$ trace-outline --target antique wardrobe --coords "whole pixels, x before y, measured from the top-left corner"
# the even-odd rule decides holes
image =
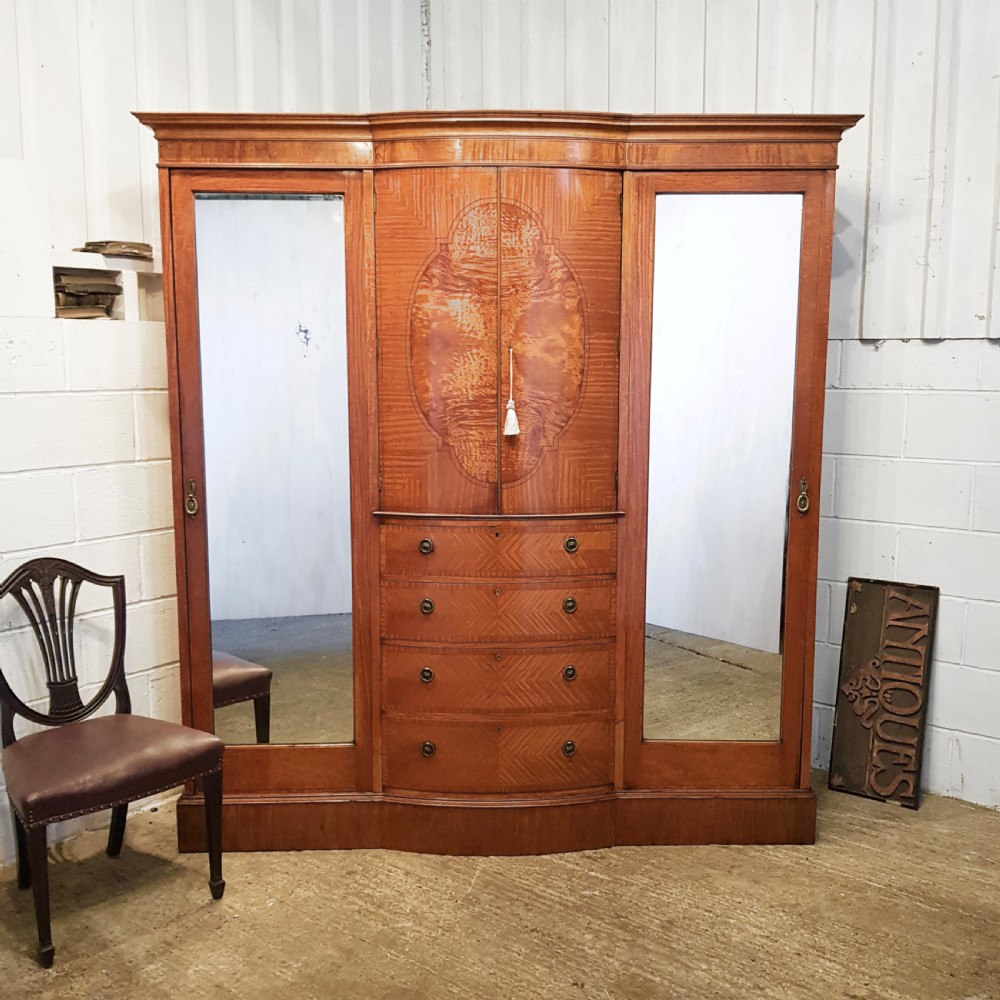
[[[517,112],[425,112],[359,116],[139,114],[158,138],[173,452],[183,714],[186,722],[226,737],[224,837],[227,850],[381,847],[437,853],[535,854],[625,844],[812,842],[816,807],[809,779],[819,482],[836,155],[850,116],[658,116]],[[270,669],[270,743],[256,743],[249,703],[214,706],[213,651]],[[181,849],[200,848],[202,792],[190,786],[177,807]]]

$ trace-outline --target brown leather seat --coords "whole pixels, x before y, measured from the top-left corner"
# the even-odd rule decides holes
[[[0,757],[13,814],[17,846],[19,888],[33,888],[39,942],[38,959],[44,967],[51,966],[54,955],[50,924],[46,832],[48,824],[108,808],[113,809],[106,853],[116,857],[122,848],[129,802],[201,777],[204,786],[211,894],[217,900],[226,888],[221,874],[221,773],[224,744],[214,735],[170,722],[132,715],[124,665],[125,625],[125,589],[123,576],[100,576],[63,559],[35,559],[21,566],[0,584],[0,599],[10,596],[22,609],[37,641],[41,657],[17,661],[19,691],[39,688],[24,677],[40,658],[49,699],[47,711],[27,705],[14,692],[1,668],[8,660],[0,656],[0,731],[4,750]],[[107,678],[85,704],[82,700],[75,664],[74,619],[79,590],[84,582],[110,590],[114,612],[114,642]],[[14,721],[17,716],[51,728],[15,739]],[[88,719],[114,693],[116,714]]]
[[[28,826],[55,822],[122,804],[158,791],[176,787],[196,773],[206,774],[221,766],[220,741],[211,734],[154,718],[118,714],[87,720],[22,737],[3,751],[2,760],[8,795],[15,810]]]
[[[250,700],[254,702],[256,737],[258,743],[269,743],[271,669],[221,651],[212,650],[213,670],[213,706],[217,708]]]

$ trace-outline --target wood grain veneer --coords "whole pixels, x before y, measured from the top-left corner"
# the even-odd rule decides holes
[[[207,559],[204,518],[184,515],[186,483],[204,483],[193,200],[197,193],[343,193],[346,210],[349,398],[356,734],[351,745],[230,747],[225,758],[224,844],[227,850],[382,847],[443,853],[528,854],[626,844],[810,842],[815,830],[815,800],[808,786],[819,480],[836,145],[857,116],[624,115],[611,112],[393,112],[366,116],[139,114],[158,138],[184,722],[212,729]],[[684,743],[642,739],[645,546],[654,203],[663,192],[797,191],[804,197],[790,484],[809,479],[812,510],[789,518],[780,739],[767,743]],[[183,850],[203,849],[202,798],[193,785],[178,804],[178,841]],[[522,436],[502,438],[511,345]]]
[[[383,646],[382,669],[382,703],[385,713],[428,716],[455,713],[522,713],[529,715],[550,712],[583,711],[606,711],[612,694],[612,643],[605,642],[592,645],[570,644],[554,647],[515,647],[496,645],[479,648],[414,646],[387,644]]]
[[[610,727],[606,719],[582,718],[578,712],[558,721],[539,722],[516,717],[471,721],[387,717],[384,721],[384,788],[427,792],[480,794],[539,792],[589,788],[610,785],[612,767]],[[425,756],[422,749],[429,742],[434,746],[433,756]],[[563,749],[571,744],[573,753],[569,757]]]
[[[518,521],[476,524],[384,523],[380,526],[381,570],[384,575],[416,578],[445,577],[480,577],[578,576],[615,573],[617,553],[616,523],[562,522],[556,527],[548,523]],[[427,553],[420,550],[421,541],[433,546]]]

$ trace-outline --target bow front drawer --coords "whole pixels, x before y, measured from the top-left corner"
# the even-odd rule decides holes
[[[514,722],[467,723],[385,718],[383,722],[383,782],[385,789],[482,794],[510,792],[538,792],[590,788],[610,785],[612,778],[611,724],[605,720],[570,721],[537,725]]]
[[[609,581],[568,581],[564,583],[458,583],[436,580],[425,581],[384,580],[381,588],[382,638],[437,642],[551,641],[612,637],[614,630],[615,585]]]
[[[569,646],[552,649],[521,649],[501,648],[477,650],[384,645],[382,664],[383,708],[385,712],[417,714],[463,712],[501,712],[515,710],[530,712],[605,710],[612,698],[612,643],[588,646]]]

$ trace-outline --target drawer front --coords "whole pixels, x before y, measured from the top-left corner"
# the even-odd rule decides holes
[[[420,714],[518,710],[528,712],[610,710],[612,702],[612,645],[537,650],[500,648],[478,651],[407,647],[384,645],[382,653],[383,710],[391,713]]]
[[[497,540],[495,527],[480,525],[444,526],[419,522],[403,524],[384,524],[380,526],[381,571],[383,575],[395,575],[421,578],[495,576],[497,563]]]
[[[614,523],[597,524],[576,522],[567,522],[559,525],[526,525],[515,528],[503,527],[499,530],[498,573],[503,576],[578,576],[614,573],[616,568],[617,546],[617,529]]]
[[[383,784],[386,789],[475,794],[554,791],[600,787],[612,783],[611,725],[604,721],[567,722],[532,725],[517,723],[454,723],[384,718],[383,723]]]
[[[606,575],[615,573],[617,549],[617,528],[614,522],[569,522],[558,523],[508,522],[468,525],[442,525],[436,522],[421,522],[401,524],[382,524],[380,528],[380,564],[382,575],[424,578],[453,577],[486,577],[490,578]]]
[[[614,630],[615,585],[611,582],[574,580],[556,584],[526,583],[466,584],[432,580],[421,582],[384,580],[381,587],[382,615],[382,637],[432,642],[551,641],[610,637]]]

